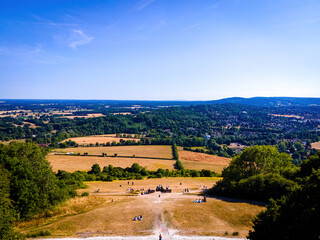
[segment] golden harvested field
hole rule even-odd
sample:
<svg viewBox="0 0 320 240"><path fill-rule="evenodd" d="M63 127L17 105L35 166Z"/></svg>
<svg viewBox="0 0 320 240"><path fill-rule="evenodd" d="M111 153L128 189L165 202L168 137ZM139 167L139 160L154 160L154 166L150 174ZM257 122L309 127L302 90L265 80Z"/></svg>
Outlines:
<svg viewBox="0 0 320 240"><path fill-rule="evenodd" d="M0 143L6 145L10 144L10 143L15 141L18 142L25 142L25 139L15 139L17 140L4 141L0 141Z"/></svg>
<svg viewBox="0 0 320 240"><path fill-rule="evenodd" d="M276 117L280 117L291 118L302 119L303 117L296 115L288 115L274 114L268 114Z"/></svg>
<svg viewBox="0 0 320 240"><path fill-rule="evenodd" d="M39 118L42 116L62 115L71 115L76 112L79 111L86 110L84 109L82 109L77 110L66 110L62 112L63 111L52 111L54 110L47 112L33 112L30 110L18 110L4 111L0 111L0 117L30 117L30 116L34 117Z"/></svg>
<svg viewBox="0 0 320 240"><path fill-rule="evenodd" d="M19 127L17 126L24 127L25 125L29 125L29 128L35 128L40 127L34 124L35 123L23 122L23 125L12 124L16 127Z"/></svg>
<svg viewBox="0 0 320 240"><path fill-rule="evenodd" d="M101 117L106 116L100 113L95 113L97 114L88 114L84 116L69 115L61 117L62 118L74 119L75 118L83 118L87 119L88 118Z"/></svg>
<svg viewBox="0 0 320 240"><path fill-rule="evenodd" d="M59 152L63 152L65 153L69 152L80 153L82 154L86 152L90 155L102 155L102 153L107 153L108 156L113 155L116 153L120 156L130 156L134 155L138 157L162 158L171 159L172 157L171 146L145 145L143 146L121 146L99 147L79 147L73 148L59 149Z"/></svg>
<svg viewBox="0 0 320 240"><path fill-rule="evenodd" d="M187 169L200 170L205 169L213 171L217 173L222 173L223 169L228 166L227 165L225 166L223 165L210 163L204 162L187 161L181 160L182 163L184 168Z"/></svg>
<svg viewBox="0 0 320 240"><path fill-rule="evenodd" d="M130 187L137 189L154 189L158 185L168 186L173 189L173 193L155 193L144 195L129 195L127 181L101 182L88 182L89 188L80 190L80 192L88 191L90 195L86 197L73 199L56 209L52 211L52 217L35 219L20 223L17 228L25 233L41 230L49 230L52 237L85 237L103 235L157 235L161 232L166 240L174 229L179 235L210 235L223 236L227 231L230 236L233 232L238 232L240 237L246 236L251 226L251 221L258 212L264 209L264 207L246 203L230 202L207 197L207 203L193 203L194 200L203 197L195 195L205 186L211 187L219 179L215 178L163 178L161 179L134 180L134 186L130 180ZM134 216L143 215L143 221L133 221ZM182 194L185 188L191 189L191 194ZM99 188L99 192L94 191Z"/></svg>
<svg viewBox="0 0 320 240"><path fill-rule="evenodd" d="M131 167L133 163L137 163L141 166L145 167L149 170L156 170L160 168L172 170L174 168L175 160L165 160L142 158L133 158L111 157L102 157L80 156L56 155L50 153L47 157L47 159L50 163L53 169L53 171L64 170L71 172L78 170L83 170L87 171L91 169L92 165L97 163L102 168L111 164L115 167L123 167L121 168Z"/></svg>
<svg viewBox="0 0 320 240"><path fill-rule="evenodd" d="M156 170L160 168L172 170L174 167L175 161L171 160L172 156L171 150L171 146L157 146L151 145L145 146L123 146L101 147L82 147L61 149L57 149L50 153L47 157L52 166L54 171L61 170L71 171L82 170L90 170L92 165L96 163L100 165L100 167L108 166L110 164L116 167L130 167L133 163L137 163L142 166L147 168L149 170ZM206 169L220 173L221 173L223 169L229 165L231 159L195 152L180 150L183 148L179 148L179 154L181 162L186 169L192 169L199 170ZM106 152L108 156L113 156L116 152L118 157L79 156L69 155L55 155L56 151L58 153L65 153L72 152L75 154L79 153L82 155L87 152L90 155L101 155ZM88 140L92 139L97 140L94 135L93 137L88 137ZM144 158L138 158L140 157L146 157ZM135 155L134 158L131 156Z"/></svg>
<svg viewBox="0 0 320 240"><path fill-rule="evenodd" d="M311 144L312 148L317 149L315 150L320 150L320 141L318 142L316 142Z"/></svg>
<svg viewBox="0 0 320 240"><path fill-rule="evenodd" d="M80 145L89 145L90 143L95 144L97 141L100 145L101 144L109 142L113 142L113 141L118 143L121 140L119 139L128 140L133 140L138 141L141 139L131 138L122 138L116 137L116 134L109 134L105 135L95 135L83 137L79 137L69 138L63 141L63 142L71 140L74 141Z"/></svg>
<svg viewBox="0 0 320 240"><path fill-rule="evenodd" d="M54 171L61 170L71 171L72 172L78 170L90 170L93 164L97 163L102 168L111 164L115 167L123 167L121 168L131 167L133 163L137 163L142 166L147 168L149 170L156 170L160 168L172 170L174 167L175 161L171 159L172 155L170 146L114 146L110 147L85 147L69 148L56 150L47 155L47 159L51 164ZM56 151L63 153L69 153L67 152L79 153L82 155L86 152L90 155L102 155L102 153L106 153L111 156L117 153L117 157L82 156L66 155L55 155ZM153 159L155 158L161 158L159 159ZM132 157L134 155L137 157ZM143 157L145 158L138 158Z"/></svg>
<svg viewBox="0 0 320 240"><path fill-rule="evenodd" d="M121 112L117 113L111 113L114 115L130 115L133 113L129 112Z"/></svg>
<svg viewBox="0 0 320 240"><path fill-rule="evenodd" d="M232 159L230 158L226 158L207 154L194 152L183 150L179 146L179 157L184 167L188 169L194 169L196 170L207 169L220 173L222 172L223 168L227 167Z"/></svg>

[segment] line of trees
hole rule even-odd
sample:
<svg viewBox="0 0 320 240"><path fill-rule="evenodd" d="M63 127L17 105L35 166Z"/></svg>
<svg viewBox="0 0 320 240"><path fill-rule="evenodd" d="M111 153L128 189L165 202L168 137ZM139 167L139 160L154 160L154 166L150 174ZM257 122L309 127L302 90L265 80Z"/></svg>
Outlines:
<svg viewBox="0 0 320 240"><path fill-rule="evenodd" d="M177 146L174 142L171 147L172 149L172 155L174 160L179 160L179 155L178 151Z"/></svg>
<svg viewBox="0 0 320 240"><path fill-rule="evenodd" d="M150 171L136 163L134 163L131 167L123 168L119 167L115 167L112 165L104 166L102 169L97 163L92 166L90 171L76 171L72 173L66 172L68 171L59 170L57 174L58 178L70 184L74 182L83 181L102 181L125 180L138 180L146 178L151 178L174 177L208 177L219 176L219 174L209 170L200 170L202 171L185 169L184 170L183 166L178 170L171 170L159 168L157 171Z"/></svg>

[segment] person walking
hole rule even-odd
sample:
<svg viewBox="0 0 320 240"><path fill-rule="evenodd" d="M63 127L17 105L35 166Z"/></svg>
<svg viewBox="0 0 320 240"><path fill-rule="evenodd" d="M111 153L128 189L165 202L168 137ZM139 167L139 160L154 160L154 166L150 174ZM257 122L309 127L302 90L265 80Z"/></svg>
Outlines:
<svg viewBox="0 0 320 240"><path fill-rule="evenodd" d="M160 232L159 239L160 240L162 240L162 236Z"/></svg>

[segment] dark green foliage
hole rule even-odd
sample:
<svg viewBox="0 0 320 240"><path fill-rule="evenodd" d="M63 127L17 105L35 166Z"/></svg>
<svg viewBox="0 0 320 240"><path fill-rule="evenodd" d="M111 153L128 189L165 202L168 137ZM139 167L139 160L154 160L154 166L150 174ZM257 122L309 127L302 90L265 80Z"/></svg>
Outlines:
<svg viewBox="0 0 320 240"><path fill-rule="evenodd" d="M140 165L136 163L133 163L132 167L131 165L131 171L135 173L140 173L141 169Z"/></svg>
<svg viewBox="0 0 320 240"><path fill-rule="evenodd" d="M91 174L97 174L101 172L101 169L99 165L98 164L94 164L91 169L88 173Z"/></svg>
<svg viewBox="0 0 320 240"><path fill-rule="evenodd" d="M60 171L56 176L53 172L48 161L44 158L48 151L46 149L40 148L34 143L12 143L8 146L0 145L0 163L11 173L10 182L10 198L12 201L14 209L16 210L18 219L25 219L51 208L58 203L70 197L76 195L75 189L81 185L79 180L72 179L71 175L64 171Z"/></svg>
<svg viewBox="0 0 320 240"><path fill-rule="evenodd" d="M253 231L250 231L248 238L252 240L271 240L275 239L288 240L299 240L301 239L316 240L320 239L320 169L316 170L313 170L309 176L305 177L301 187L296 189L287 196L285 196L276 201L272 200L267 206L267 210L259 214L257 218L254 221Z"/></svg>
<svg viewBox="0 0 320 240"><path fill-rule="evenodd" d="M13 143L7 146L0 145L0 161L11 174L10 185L10 198L13 200L14 206L17 211L20 218L27 218L33 215L53 206L68 197L68 193L66 189L62 187L52 170L49 163L45 158L46 152L35 144L29 143Z"/></svg>
<svg viewBox="0 0 320 240"><path fill-rule="evenodd" d="M177 160L175 165L175 169L179 170L183 170L184 168L181 161L179 160Z"/></svg>
<svg viewBox="0 0 320 240"><path fill-rule="evenodd" d="M9 197L10 184L9 177L9 173L0 163L0 239L23 239L22 235L19 234L14 232L13 227L13 223L15 219L14 214L15 216L15 212L12 204L12 200Z"/></svg>
<svg viewBox="0 0 320 240"><path fill-rule="evenodd" d="M83 192L81 195L81 197L89 196L89 192Z"/></svg>
<svg viewBox="0 0 320 240"><path fill-rule="evenodd" d="M228 167L222 173L223 180L219 181L215 187L208 192L214 194L232 197L236 197L252 199L266 201L270 198L278 198L292 191L298 184L292 180L288 179L293 177L297 167L291 163L291 159L289 155L284 153L279 153L275 147L267 146L255 146L244 150L242 154L238 155L233 159Z"/></svg>
<svg viewBox="0 0 320 240"><path fill-rule="evenodd" d="M25 236L28 238L34 238L46 236L50 236L51 234L51 232L47 229L45 230L40 230L36 232L30 233Z"/></svg>
<svg viewBox="0 0 320 240"><path fill-rule="evenodd" d="M314 169L319 169L320 167L320 151L318 151L314 156L310 156L307 160L303 161L300 167L300 171L297 173L297 177L298 177L302 178L310 175Z"/></svg>
<svg viewBox="0 0 320 240"><path fill-rule="evenodd" d="M172 144L172 155L174 160L179 160L179 156L177 146L174 142L174 144Z"/></svg>
<svg viewBox="0 0 320 240"><path fill-rule="evenodd" d="M79 176L62 171L58 173L58 178L53 172L48 161L44 160L47 153L47 149L40 149L35 143L12 143L7 146L0 144L0 239L23 239L22 235L14 232L12 229L12 223L16 220L29 218L38 213L42 213L51 208L58 203L76 194L75 189L80 185L73 177L77 178ZM40 236L49 235L46 233L40 233Z"/></svg>

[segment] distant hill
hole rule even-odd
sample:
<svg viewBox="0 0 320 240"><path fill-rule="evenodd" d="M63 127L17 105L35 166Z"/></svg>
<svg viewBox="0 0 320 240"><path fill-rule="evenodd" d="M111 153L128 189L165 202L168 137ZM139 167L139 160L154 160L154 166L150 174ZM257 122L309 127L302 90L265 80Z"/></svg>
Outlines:
<svg viewBox="0 0 320 240"><path fill-rule="evenodd" d="M230 98L226 98L217 100L203 101L167 101L130 100L82 100L60 99L0 99L0 109L12 108L14 109L18 106L24 106L30 108L39 108L39 106L53 105L57 106L68 105L78 105L89 108L93 105L99 106L100 105L109 105L112 107L128 107L137 105L145 107L153 107L184 106L196 105L211 104L239 104L259 106L269 107L286 106L299 106L303 107L308 106L320 106L320 98L310 98L288 97L255 97L249 98L235 97Z"/></svg>
<svg viewBox="0 0 320 240"><path fill-rule="evenodd" d="M228 98L217 100L215 100L210 102L214 104L218 103L222 104L227 103L242 104L260 106L320 106L320 98L310 98L288 97L254 97L250 98L232 97L233 98Z"/></svg>

